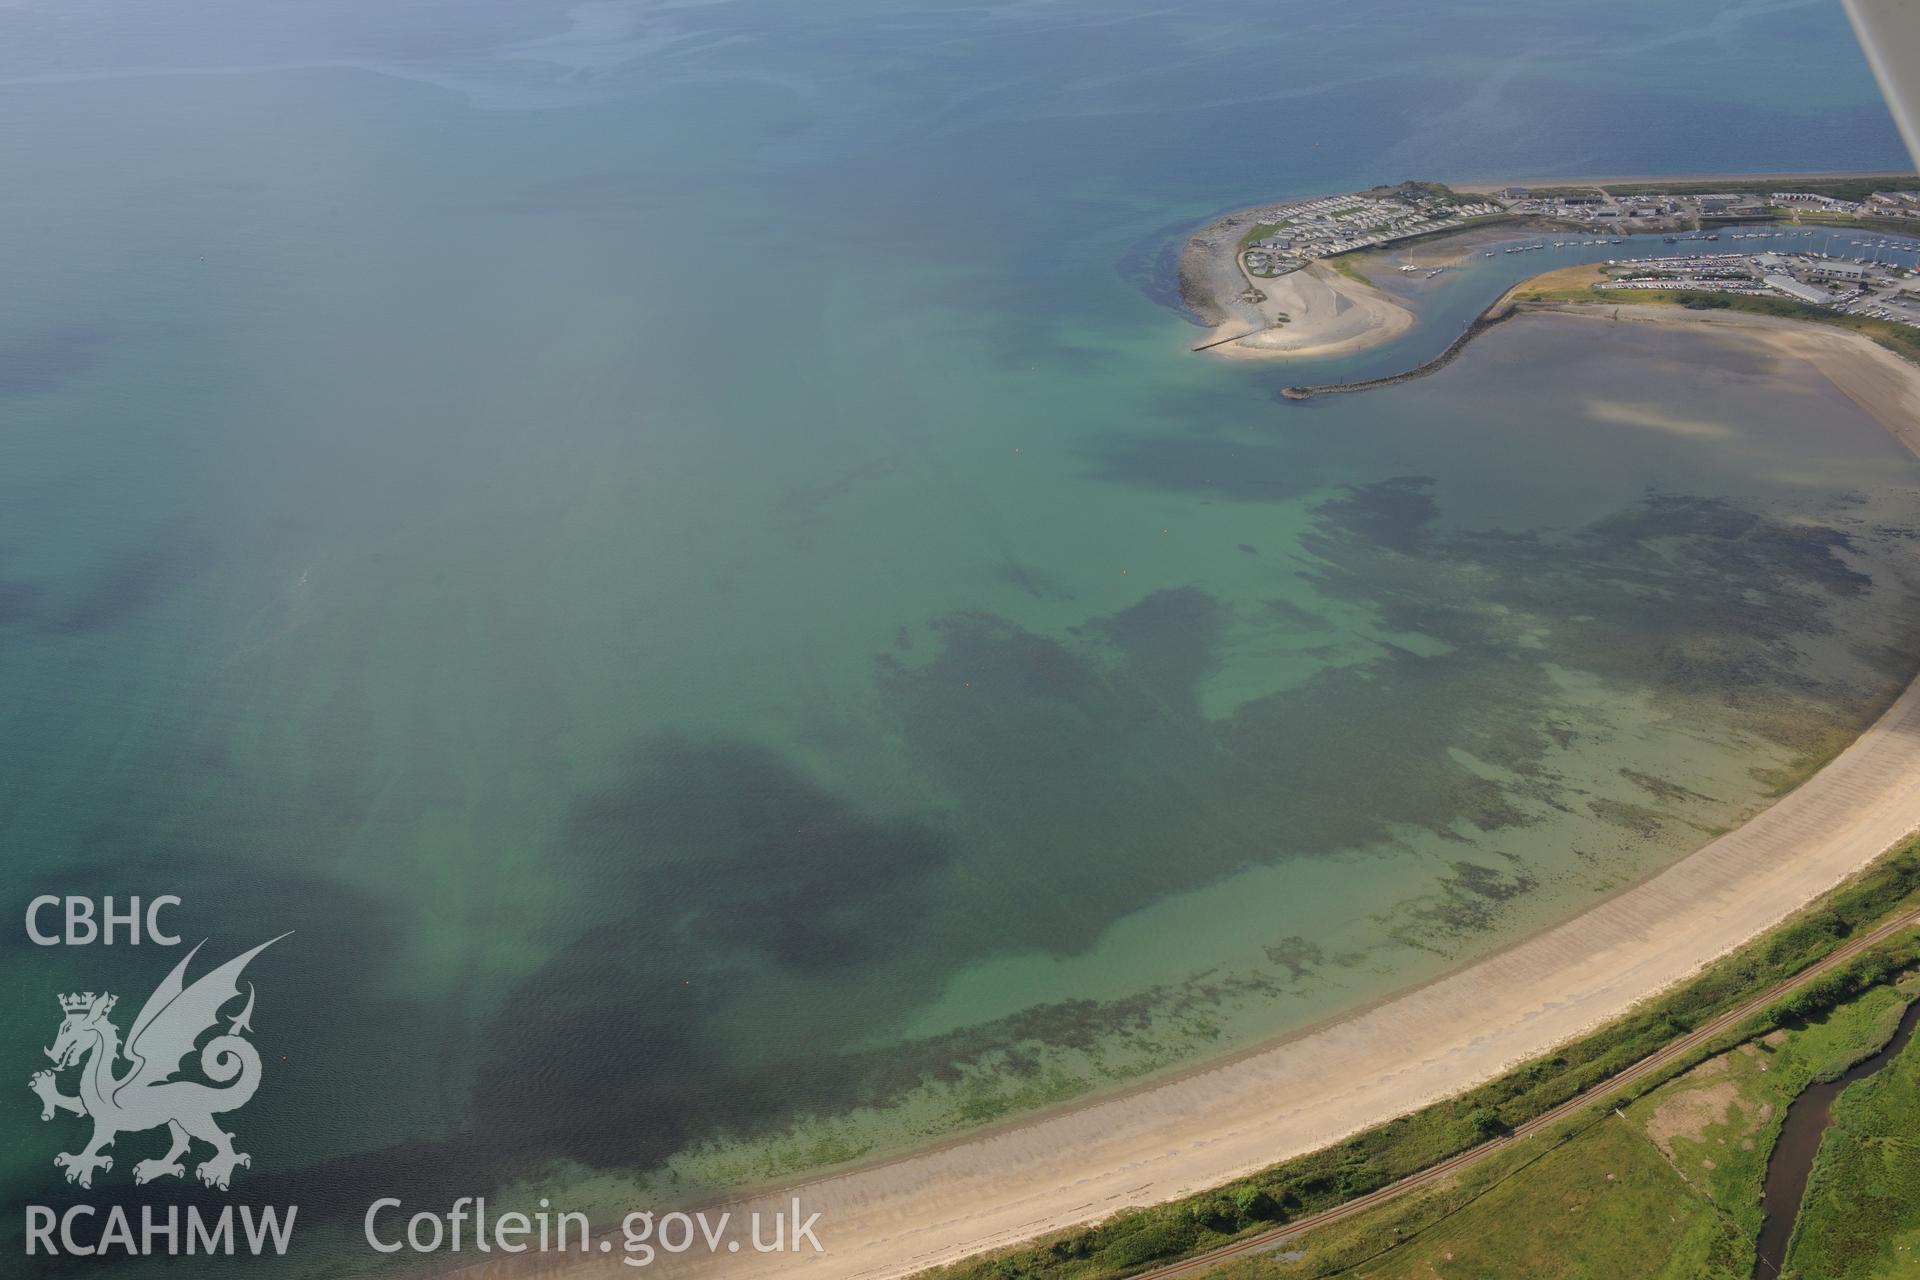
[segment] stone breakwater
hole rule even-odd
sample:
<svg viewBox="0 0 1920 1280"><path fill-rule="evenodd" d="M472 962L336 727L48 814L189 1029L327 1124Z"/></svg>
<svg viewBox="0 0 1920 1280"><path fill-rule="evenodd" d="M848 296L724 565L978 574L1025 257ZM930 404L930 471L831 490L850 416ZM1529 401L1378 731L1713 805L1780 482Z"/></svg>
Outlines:
<svg viewBox="0 0 1920 1280"><path fill-rule="evenodd" d="M1486 330L1516 314L1518 305L1501 299L1477 317L1438 355L1416 367L1393 374L1349 382L1285 387L1278 393L1281 398L1292 401L1303 401L1318 395L1362 391L1401 383L1422 377L1441 369L1456 359L1471 341Z"/></svg>

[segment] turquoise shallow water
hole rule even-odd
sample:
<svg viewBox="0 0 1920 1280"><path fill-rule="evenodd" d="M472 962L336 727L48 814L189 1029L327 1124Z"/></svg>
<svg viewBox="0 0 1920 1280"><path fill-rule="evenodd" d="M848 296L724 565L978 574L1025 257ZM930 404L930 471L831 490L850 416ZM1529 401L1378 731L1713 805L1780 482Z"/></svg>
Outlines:
<svg viewBox="0 0 1920 1280"><path fill-rule="evenodd" d="M1700 843L1872 713L1914 668L1909 535L1920 468L1817 374L1702 337L1647 339L1552 323L1511 326L1424 382L1298 407L1273 394L1310 373L1198 360L1167 290L1183 229L1242 201L1417 176L1893 165L1899 148L1847 33L1822 6L1723 10L1693 26L1646 5L1559 19L1496 3L1418 37L1402 5L1255 34L1234 9L715 5L361 9L342 3L317 16L205 5L160 26L25 5L0 18L0 145L12 193L0 206L0 827L7 892L180 893L184 928L220 953L296 928L257 968L269 1083L244 1116L258 1191L357 1212L377 1187L420 1197L546 1180L590 1195L689 1194L917 1142L1264 1038L1429 975L1570 911ZM16 938L6 1057L22 1079L53 1032L56 988L146 990L171 954L35 950ZM21 1091L3 1164L11 1201L45 1196L56 1134ZM1381 362L1439 342L1492 278L1468 272L1431 301L1434 324ZM1823 70L1791 104L1763 87L1809 59Z"/></svg>

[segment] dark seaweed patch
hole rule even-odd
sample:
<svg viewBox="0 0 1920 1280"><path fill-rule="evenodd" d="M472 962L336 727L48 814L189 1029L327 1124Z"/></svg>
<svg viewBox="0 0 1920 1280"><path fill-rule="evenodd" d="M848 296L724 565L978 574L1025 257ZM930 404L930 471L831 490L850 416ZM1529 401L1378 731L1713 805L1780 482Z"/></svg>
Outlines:
<svg viewBox="0 0 1920 1280"><path fill-rule="evenodd" d="M1871 577L1851 565L1841 554L1858 550L1853 534L1834 527L1774 519L1739 509L1726 499L1655 493L1637 507L1591 526L1586 532L1588 540L1626 540L1646 545L1661 539L1677 539L1715 547L1718 561L1739 575L1791 581L1819 587L1837 595L1856 595L1871 586Z"/></svg>
<svg viewBox="0 0 1920 1280"><path fill-rule="evenodd" d="M1311 976L1327 961L1324 949L1307 938L1295 935L1263 948L1269 962L1286 969L1296 982Z"/></svg>
<svg viewBox="0 0 1920 1280"><path fill-rule="evenodd" d="M1494 925L1537 883L1523 868L1490 861L1486 835L1531 824L1541 811L1588 812L1641 839L1700 796L1641 785L1664 810L1592 798L1557 772L1553 761L1594 713L1564 699L1551 664L1578 669L1704 720L1813 751L1885 693L1884 683L1815 675L1802 650L1809 637L1837 638L1831 608L1862 590L1854 532L1784 521L1722 502L1661 495L1566 536L1442 530L1432 481L1412 476L1344 490L1318 508L1305 542L1314 587L1377 617L1384 633L1420 633L1440 643L1417 651L1391 645L1209 718L1198 695L1230 641L1291 637L1332 624L1285 602L1236 611L1196 586L1159 591L1058 635L1039 634L986 611L942 614L874 661L875 688L913 770L939 805L897 815L874 812L816 785L797 764L746 743L649 742L617 783L576 801L552 862L617 916L580 935L513 996L474 1095L479 1128L512 1135L522 1150L628 1165L715 1133L759 1133L796 1115L882 1102L921 1081L959 1081L986 1063L1040 1073L1040 1049L1092 1048L1106 1036L1151 1037L1176 1008L1201 1037L1217 1002L1260 997L1271 977L1212 975L1132 1001L1051 1004L981 1026L877 1049L870 1045L975 958L1008 952L1079 953L1127 913L1254 865L1373 845L1415 828L1470 848L1432 888L1383 916L1399 943L1448 955L1458 940ZM1287 938L1268 948L1268 961L1296 986L1330 963L1311 939ZM795 991L794 1007L753 1035L764 1059L743 1062L740 1027L769 991ZM623 1073L553 1085L555 1061L616 1061L638 1042L647 1056ZM855 994L846 1008L808 1007L802 994L822 975Z"/></svg>
<svg viewBox="0 0 1920 1280"><path fill-rule="evenodd" d="M0 580L0 627L22 626L38 615L47 595L45 588L33 583Z"/></svg>
<svg viewBox="0 0 1920 1280"><path fill-rule="evenodd" d="M1183 704L1182 711L1198 716L1198 706L1193 702L1198 678L1212 671L1217 664L1216 650L1226 619L1225 610L1213 597L1193 587L1157 591L1112 616L1095 621L1088 627L1124 655L1130 674L1142 685L1161 696Z"/></svg>
<svg viewBox="0 0 1920 1280"><path fill-rule="evenodd" d="M897 948L926 912L927 879L950 862L954 853L946 837L926 822L868 816L806 780L772 753L752 745L667 739L646 745L623 783L575 803L565 834L566 847L604 872L631 880L627 888L674 903L677 919L660 923L689 938L761 954L787 967L807 971L836 969Z"/></svg>
<svg viewBox="0 0 1920 1280"><path fill-rule="evenodd" d="M1432 477L1411 476L1346 487L1341 496L1323 502L1315 512L1322 519L1372 543L1401 552L1413 551L1439 514Z"/></svg>
<svg viewBox="0 0 1920 1280"><path fill-rule="evenodd" d="M876 681L909 752L952 804L946 812L883 818L824 791L777 755L743 744L659 740L638 751L625 778L574 803L553 866L590 884L595 901L632 906L576 940L517 992L499 1022L475 1098L484 1126L521 1134L528 1148L626 1164L722 1128L745 1133L797 1114L873 1101L1028 1038L1072 1048L1145 1017L1145 1005L1056 1005L993 1025L881 1051L855 1047L976 957L1008 950L1083 951L1123 914L1253 864L1383 840L1395 824L1491 829L1527 820L1522 811L1448 753L1462 735L1492 756L1520 752L1503 714L1488 715L1498 669L1471 657L1425 659L1401 652L1253 702L1223 722L1200 713L1197 684L1214 666L1230 611L1191 587L1155 593L1062 639L1037 635L991 615L967 612L935 619L936 652L913 668L889 654L876 663ZM766 1046L774 1061L743 1067L735 1025L757 986L801 983L823 973L859 983L860 1016L801 1008ZM616 1060L632 1044L646 1045L645 1063L614 1078L554 1083L550 1062ZM1378 778L1366 809L1351 804L1349 784L1376 761L1383 733L1416 761ZM1422 677L1429 714L1409 723L1399 702ZM1249 980L1216 978L1182 997L1205 1002ZM1305 732L1336 706L1346 717L1330 731ZM1431 714L1436 689L1448 699L1443 714Z"/></svg>
<svg viewBox="0 0 1920 1280"><path fill-rule="evenodd" d="M1133 437L1102 446L1091 455L1097 475L1104 480L1164 492L1213 494L1242 502L1280 501L1297 498L1321 488L1325 484L1324 462L1274 441L1244 441L1201 435Z"/></svg>
<svg viewBox="0 0 1920 1280"><path fill-rule="evenodd" d="M1445 883L1465 893L1479 896L1497 903L1509 901L1529 891L1536 886L1536 881L1521 871L1509 871L1465 861L1457 861L1452 864L1453 876Z"/></svg>
<svg viewBox="0 0 1920 1280"><path fill-rule="evenodd" d="M1057 577L1008 558L995 567L994 576L998 581L1018 587L1032 598L1055 602L1066 602L1074 599L1075 593Z"/></svg>
<svg viewBox="0 0 1920 1280"><path fill-rule="evenodd" d="M113 335L101 325L73 324L50 328L0 344L0 395L19 396L43 394L55 391L94 369Z"/></svg>
<svg viewBox="0 0 1920 1280"><path fill-rule="evenodd" d="M1508 871L1460 860L1452 864L1452 874L1441 879L1434 891L1413 902L1403 913L1403 918L1393 933L1405 946L1443 952L1442 942L1482 932L1498 923L1502 906L1538 887L1538 880L1519 868Z"/></svg>
<svg viewBox="0 0 1920 1280"><path fill-rule="evenodd" d="M1554 662L1597 674L1622 688L1668 698L1679 712L1711 716L1799 752L1815 749L1834 725L1857 726L1878 707L1890 688L1880 680L1816 676L1803 651L1806 639L1834 634L1834 603L1859 597L1873 579L1856 564L1859 539L1853 531L1741 509L1723 499L1659 493L1562 538L1493 532L1415 533L1426 526L1404 480L1380 496L1364 485L1316 509L1317 524L1304 540L1320 564L1308 574L1318 591L1372 608L1390 630L1422 633L1517 667L1527 655L1519 646L1529 631L1550 636ZM1849 643L1864 662L1883 674L1901 665L1884 640L1862 635ZM1920 646L1911 637L1893 646L1907 654L1909 672ZM1381 511L1401 513L1383 526Z"/></svg>
<svg viewBox="0 0 1920 1280"><path fill-rule="evenodd" d="M1645 806L1614 799L1597 798L1588 801L1588 808L1595 816L1612 825L1622 828L1643 839L1651 839L1659 834L1663 826L1662 814Z"/></svg>
<svg viewBox="0 0 1920 1280"><path fill-rule="evenodd" d="M716 1015L719 1004L696 983L665 979L657 950L633 945L614 925L585 936L520 988L495 1028L494 1055L476 1090L477 1128L496 1172L533 1170L558 1157L610 1167L644 1166L694 1139L718 1135L746 1136L793 1117L882 1103L928 1081L954 1085L978 1069L1035 1073L1038 1049L1090 1051L1113 1041L1158 1039L1170 1019L1204 1025L1207 1011L1233 1001L1276 994L1263 977L1206 975L1111 1001L1076 1000L1035 1005L1005 1018L880 1049L844 1047L833 1053L805 1043L786 1045L779 1062L746 1066ZM475 1158L470 1139L442 1151L445 1159ZM600 1070L559 1069L562 1064L602 1063ZM697 966L691 953L669 951L673 959Z"/></svg>
<svg viewBox="0 0 1920 1280"><path fill-rule="evenodd" d="M1669 779L1655 776L1629 767L1621 767L1617 772L1664 804L1705 801L1711 802L1713 798L1676 783Z"/></svg>
<svg viewBox="0 0 1920 1280"><path fill-rule="evenodd" d="M871 1083L850 1043L846 1011L791 1006L758 1032L777 1053L755 1064L743 1063L727 1013L772 971L802 982L883 965L902 1009L929 994L932 888L952 863L953 845L934 820L872 816L808 780L780 758L756 746L666 738L641 747L621 780L574 803L554 858L621 916L580 935L516 990L495 1025L474 1100L483 1124L533 1156L561 1155L606 1164L646 1164L700 1133L756 1127L800 1112L847 1107L870 1099ZM628 1070L556 1071L552 1064L560 1060L628 1064Z"/></svg>
<svg viewBox="0 0 1920 1280"><path fill-rule="evenodd" d="M118 556L80 582L77 593L62 606L45 617L44 625L58 634L75 635L111 629L125 624L183 585L205 563L204 549L196 538L182 534L162 534L134 551Z"/></svg>

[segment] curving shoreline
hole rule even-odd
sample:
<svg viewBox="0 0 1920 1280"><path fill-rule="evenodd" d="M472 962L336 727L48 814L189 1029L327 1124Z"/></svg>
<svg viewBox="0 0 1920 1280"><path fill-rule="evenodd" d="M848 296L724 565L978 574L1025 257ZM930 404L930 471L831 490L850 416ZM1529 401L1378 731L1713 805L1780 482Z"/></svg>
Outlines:
<svg viewBox="0 0 1920 1280"><path fill-rule="evenodd" d="M736 1214L773 1213L797 1199L804 1213L819 1212L827 1253L813 1257L678 1256L667 1271L674 1276L792 1275L848 1280L904 1276L1148 1204L1202 1191L1462 1092L1613 1019L1773 927L1920 829L1920 680L1914 681L1861 737L1801 786L1740 827L1591 909L1424 985L1226 1060L872 1165L740 1198L724 1206ZM1691 312L1677 307L1540 303L1521 308L1607 322L1717 325L1809 361L1920 454L1920 369L1848 330L1734 312ZM588 1262L573 1274L608 1273Z"/></svg>
<svg viewBox="0 0 1920 1280"><path fill-rule="evenodd" d="M1244 272L1239 253L1239 236L1258 223L1257 210L1247 208L1217 219L1189 238L1179 260L1179 289L1186 308L1211 328L1207 337L1191 349L1229 358L1332 357L1373 348L1412 330L1417 318L1407 306L1389 294L1317 262L1284 276L1255 279Z"/></svg>
<svg viewBox="0 0 1920 1280"><path fill-rule="evenodd" d="M1676 306L1642 303L1526 302L1515 307L1517 315L1567 317L1595 324L1642 324L1695 327L1722 331L1764 346L1776 354L1804 360L1821 372L1913 454L1920 457L1920 367L1856 332L1812 321L1734 311L1694 311Z"/></svg>
<svg viewBox="0 0 1920 1280"><path fill-rule="evenodd" d="M739 1198L725 1206L736 1215L783 1212L796 1197L804 1213L820 1213L827 1253L814 1257L690 1254L660 1259L654 1268L676 1276L792 1275L850 1280L903 1276L1147 1204L1201 1191L1461 1092L1615 1017L1774 926L1920 828L1920 681L1915 681L1859 739L1800 787L1735 830L1586 912L1419 987L1223 1061L882 1162ZM1642 304L1528 303L1499 312L1511 290L1433 362L1346 390L1421 376L1454 360L1484 329L1516 315L1557 314L1593 322L1714 325L1812 362L1913 450L1920 454L1920 370L1855 333L1796 320ZM557 1268L571 1274L624 1274L616 1263L594 1260ZM531 1265L501 1262L461 1274L526 1274Z"/></svg>
<svg viewBox="0 0 1920 1280"><path fill-rule="evenodd" d="M1344 275L1318 262L1287 275L1256 281L1243 275L1247 289L1224 305L1220 322L1195 350L1235 359L1333 357L1384 345L1412 330L1418 320L1409 308L1387 292ZM1232 270L1241 272L1235 254Z"/></svg>
<svg viewBox="0 0 1920 1280"><path fill-rule="evenodd" d="M1204 1190L1461 1092L1608 1021L1773 927L1920 829L1920 682L1915 683L1851 746L1810 780L1744 825L1594 908L1441 978L1322 1026L1174 1078L890 1161L731 1202L731 1212L773 1214L797 1198L803 1213L820 1212L825 1254L775 1259L687 1254L655 1264L673 1276L793 1275L850 1280L900 1277L1146 1204ZM567 1274L613 1274L597 1261L570 1268Z"/></svg>
<svg viewBox="0 0 1920 1280"><path fill-rule="evenodd" d="M1592 301L1515 301L1516 297L1558 271L1517 282L1484 310L1437 356L1411 369L1352 382L1290 386L1277 393L1282 400L1300 402L1321 395L1370 390L1425 377L1451 364L1473 341L1498 324L1517 317L1554 315L1601 322L1705 326L1738 333L1779 353L1808 360L1913 453L1920 457L1920 368L1858 333L1808 320L1748 313L1735 310L1695 311L1675 306L1597 298Z"/></svg>
<svg viewBox="0 0 1920 1280"><path fill-rule="evenodd" d="M1345 264L1349 254L1422 253L1421 268L1452 265L1486 237L1569 229L1578 235L1620 236L1659 231L1691 239L1720 224L1744 218L1827 221L1911 232L1920 228L1908 221L1873 217L1857 187L1860 179L1909 179L1896 173L1775 173L1683 178L1563 178L1524 183L1410 181L1353 192L1272 201L1221 213L1189 236L1179 256L1179 292L1187 311L1213 331L1191 350L1232 358L1338 357L1378 347L1413 327L1412 303ZM1793 278L1779 292L1811 284L1790 262L1776 269ZM1722 182L1732 195L1703 195L1697 187ZM1329 385L1299 389L1312 393L1344 389Z"/></svg>

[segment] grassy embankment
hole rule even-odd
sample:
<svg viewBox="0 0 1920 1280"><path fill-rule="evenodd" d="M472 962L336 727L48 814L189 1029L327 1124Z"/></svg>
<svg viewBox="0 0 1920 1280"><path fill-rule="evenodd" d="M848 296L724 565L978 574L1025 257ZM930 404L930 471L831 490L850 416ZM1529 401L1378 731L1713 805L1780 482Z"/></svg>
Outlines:
<svg viewBox="0 0 1920 1280"><path fill-rule="evenodd" d="M946 1280L1103 1280L1174 1260L1337 1206L1460 1153L1594 1089L1681 1035L1813 965L1854 935L1901 910L1920 905L1920 841L1888 857L1778 928L1620 1019L1456 1098L1431 1106L1217 1189L1157 1206L1123 1212L1094 1227L1073 1230L1006 1252L970 1260L932 1273ZM1782 1007L1769 1010L1596 1107L1493 1156L1432 1189L1330 1229L1352 1233L1344 1256L1358 1260L1472 1206L1523 1170L1545 1163L1564 1143L1605 1129L1612 1105L1634 1102L1707 1057L1770 1029L1818 1018L1920 961L1920 940L1909 934L1811 983ZM1728 1218L1726 1239L1714 1247L1736 1261L1736 1223ZM1283 1266L1292 1256L1292 1244L1262 1261Z"/></svg>
<svg viewBox="0 0 1920 1280"><path fill-rule="evenodd" d="M1340 255L1326 260L1331 267L1342 275L1361 284L1376 288L1380 286L1366 274L1364 269L1368 262L1377 257L1382 258L1386 255L1379 250L1367 250Z"/></svg>
<svg viewBox="0 0 1920 1280"><path fill-rule="evenodd" d="M1256 223L1238 239L1238 249L1244 251L1258 241L1279 233L1295 224L1295 219L1286 219L1277 223Z"/></svg>
<svg viewBox="0 0 1920 1280"><path fill-rule="evenodd" d="M1920 360L1920 328L1863 316L1849 315L1827 308L1778 297L1729 294L1687 289L1624 289L1604 290L1593 287L1606 276L1599 266L1578 266L1544 274L1515 289L1510 296L1516 303L1559 302L1623 305L1675 305L1697 310L1729 310L1807 321L1852 330L1909 359Z"/></svg>

